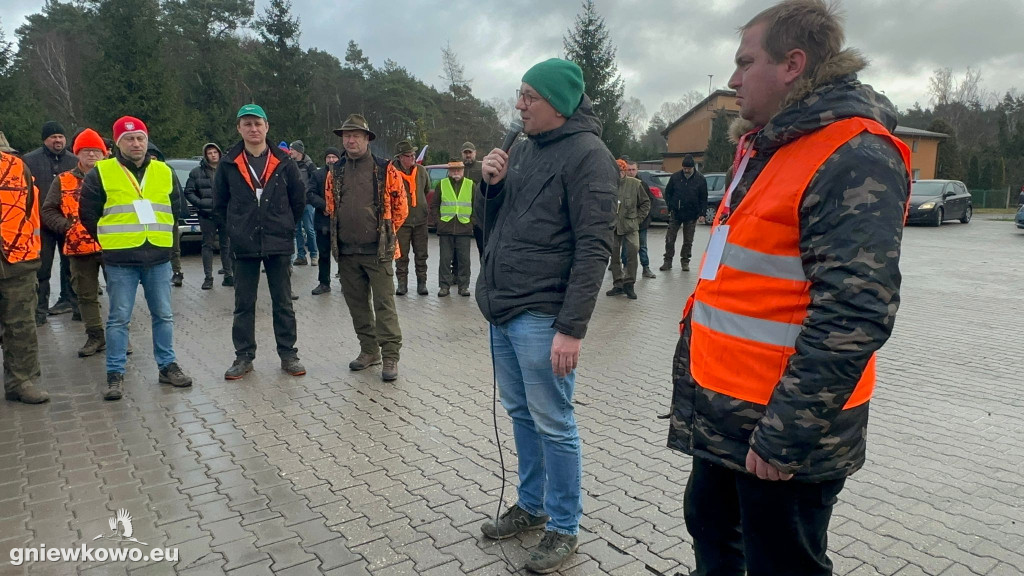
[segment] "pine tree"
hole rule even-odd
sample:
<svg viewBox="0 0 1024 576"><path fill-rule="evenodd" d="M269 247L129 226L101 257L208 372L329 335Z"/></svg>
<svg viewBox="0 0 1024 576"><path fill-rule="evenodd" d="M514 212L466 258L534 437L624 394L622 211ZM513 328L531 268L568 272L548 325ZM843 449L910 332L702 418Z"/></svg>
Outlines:
<svg viewBox="0 0 1024 576"><path fill-rule="evenodd" d="M630 138L629 129L621 118L621 108L624 92L624 84L615 64L616 48L612 43L603 18L597 12L593 0L584 0L582 12L576 16L574 28L562 39L567 58L582 68L586 93L591 99L595 113L603 123L602 138L613 154L621 154Z"/></svg>
<svg viewBox="0 0 1024 576"><path fill-rule="evenodd" d="M305 91L311 79L304 61L304 54L299 46L300 30L299 20L291 15L291 0L272 0L254 24L261 40L255 61L257 65L254 76L253 95L255 102L261 105L268 114L273 139L292 140L306 137L310 129L308 101Z"/></svg>
<svg viewBox="0 0 1024 576"><path fill-rule="evenodd" d="M936 178L943 179L964 180L964 174L958 142L952 126L944 120L936 119L927 127L929 131L946 134L947 138L939 142L937 151L936 170Z"/></svg>
<svg viewBox="0 0 1024 576"><path fill-rule="evenodd" d="M966 180L965 184L972 189L981 189L981 172L979 160L976 155L972 154L970 157L968 167Z"/></svg>
<svg viewBox="0 0 1024 576"><path fill-rule="evenodd" d="M711 134L704 159L704 172L724 172L728 170L732 161L735 148L728 140L729 116L723 109L716 112L713 122Z"/></svg>

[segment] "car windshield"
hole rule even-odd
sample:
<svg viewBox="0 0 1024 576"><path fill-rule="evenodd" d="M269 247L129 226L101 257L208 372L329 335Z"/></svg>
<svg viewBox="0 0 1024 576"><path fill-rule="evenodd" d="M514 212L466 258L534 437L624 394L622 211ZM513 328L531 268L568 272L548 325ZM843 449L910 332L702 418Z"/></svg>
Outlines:
<svg viewBox="0 0 1024 576"><path fill-rule="evenodd" d="M664 173L666 174L650 174L651 178L655 185L662 188L666 187L670 178L670 174Z"/></svg>
<svg viewBox="0 0 1024 576"><path fill-rule="evenodd" d="M917 181L912 184L911 189L911 195L918 197L936 197L941 195L945 182L937 181Z"/></svg>
<svg viewBox="0 0 1024 576"><path fill-rule="evenodd" d="M721 174L712 174L706 176L707 186L709 192L715 192L724 189L725 176Z"/></svg>

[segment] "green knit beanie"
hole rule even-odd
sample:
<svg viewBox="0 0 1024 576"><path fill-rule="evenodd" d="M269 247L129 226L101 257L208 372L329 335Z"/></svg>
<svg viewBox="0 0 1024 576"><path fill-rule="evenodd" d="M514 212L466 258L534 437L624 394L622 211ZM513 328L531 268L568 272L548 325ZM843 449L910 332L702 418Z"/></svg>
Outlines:
<svg viewBox="0 0 1024 576"><path fill-rule="evenodd" d="M561 114L567 118L573 115L580 104L584 89L583 73L579 66L571 61L556 58L552 58L535 65L526 72L522 78L522 82L530 85L549 103Z"/></svg>

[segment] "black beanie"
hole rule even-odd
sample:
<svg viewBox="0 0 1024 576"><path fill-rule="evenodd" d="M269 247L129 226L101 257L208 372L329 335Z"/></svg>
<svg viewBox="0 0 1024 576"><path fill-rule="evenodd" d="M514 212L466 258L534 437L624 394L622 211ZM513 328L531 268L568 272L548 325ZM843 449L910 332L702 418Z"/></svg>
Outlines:
<svg viewBox="0 0 1024 576"><path fill-rule="evenodd" d="M338 148L334 147L327 147L324 156L328 155L329 154L333 154L339 158L339 159L343 157L343 155Z"/></svg>
<svg viewBox="0 0 1024 576"><path fill-rule="evenodd" d="M66 135L64 127L58 121L46 121L43 125L41 130L42 140L45 140L49 137L55 134Z"/></svg>

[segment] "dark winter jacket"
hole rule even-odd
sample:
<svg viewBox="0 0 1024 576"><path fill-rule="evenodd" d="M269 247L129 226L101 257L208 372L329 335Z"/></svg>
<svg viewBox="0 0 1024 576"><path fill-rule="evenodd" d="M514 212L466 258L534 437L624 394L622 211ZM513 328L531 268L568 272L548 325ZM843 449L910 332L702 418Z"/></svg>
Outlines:
<svg viewBox="0 0 1024 576"><path fill-rule="evenodd" d="M97 239L97 227L108 199L98 170L94 169L86 175L82 185L79 210L80 221L90 234ZM146 241L142 246L130 249L106 250L102 252L104 265L148 267L162 264L171 260L172 247L158 247ZM183 217L184 206L180 183L172 174L172 189L169 199L175 221ZM133 174L138 182L142 182L146 171L152 161L148 156L138 168L133 162L127 159L117 150L115 156L119 162Z"/></svg>
<svg viewBox="0 0 1024 576"><path fill-rule="evenodd" d="M435 193L430 204L429 209L437 223L436 233L439 235L464 235L473 236L474 222L473 214L471 213L470 222L463 224L456 216L447 222L441 220L440 208L442 200L441 183L449 178L445 178L440 181L435 188ZM472 197L475 198L479 195L479 188L475 181L472 185ZM452 181L452 186L457 194L462 184L460 181L457 185Z"/></svg>
<svg viewBox="0 0 1024 576"><path fill-rule="evenodd" d="M53 182L60 173L74 169L78 164L78 158L67 149L62 150L59 154L53 154L46 146L42 146L26 154L21 158L31 172L34 182L40 195L38 199L40 207L44 201Z"/></svg>
<svg viewBox="0 0 1024 576"><path fill-rule="evenodd" d="M501 325L527 310L556 316L553 326L560 332L576 338L584 338L609 261L619 171L611 154L601 140L601 122L594 114L589 98L584 96L579 108L561 127L516 143L511 149L507 176L503 181L487 187L486 196L479 196L473 212L485 218L484 229L487 239L476 290L477 303L486 319L493 324Z"/></svg>
<svg viewBox="0 0 1024 576"><path fill-rule="evenodd" d="M794 473L796 481L819 481L846 477L862 467L865 458L869 403L843 410L871 356L889 337L899 303L900 273L899 262L904 210L909 188L907 169L898 150L888 140L864 132L839 148L817 171L805 191L800 208L800 246L804 272L811 285L808 312L785 372L766 406L742 401L702 387L691 376L689 347L692 320L685 316L681 323L682 334L673 363L672 415L668 446L737 470L744 470L749 447L783 472ZM863 67L862 59L845 51L824 66L836 73L800 93L754 136L754 154L735 191L731 203L734 209L779 148L832 122L853 117L872 118L891 130L896 126L896 112L887 98L857 81L855 73Z"/></svg>
<svg viewBox="0 0 1024 576"><path fill-rule="evenodd" d="M301 160L296 161L301 176L304 189L307 187L310 180L315 174L318 169L308 155L304 155Z"/></svg>
<svg viewBox="0 0 1024 576"><path fill-rule="evenodd" d="M705 177L695 169L688 179L681 170L672 174L665 189L664 195L668 210L677 221L682 222L693 221L706 214L708 191Z"/></svg>
<svg viewBox="0 0 1024 576"><path fill-rule="evenodd" d="M306 199L306 187L296 163L284 152L268 141L268 163L275 159L278 163L266 180L262 194L258 201L254 188L249 182L253 176L244 177L242 173L248 173L243 156L245 152L244 143L240 141L222 157L214 178L214 210L217 217L225 224L233 253L237 258L258 258L274 255L291 255L294 250L294 233L296 224L301 218Z"/></svg>
<svg viewBox="0 0 1024 576"><path fill-rule="evenodd" d="M329 234L330 230L330 217L326 212L325 185L329 167L325 166L316 170L310 179L307 188L307 192L306 203L314 207L314 226L316 231L323 234Z"/></svg>
<svg viewBox="0 0 1024 576"><path fill-rule="evenodd" d="M650 209L645 217L640 224L639 229L644 230L649 229L653 217L655 197L647 183L641 180L642 185L648 197L650 204Z"/></svg>
<svg viewBox="0 0 1024 576"><path fill-rule="evenodd" d="M213 186L216 169L210 165L204 157L199 166L191 170L184 189L185 197L197 210L200 217L210 219L214 218L215 214L214 205L214 193Z"/></svg>

